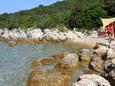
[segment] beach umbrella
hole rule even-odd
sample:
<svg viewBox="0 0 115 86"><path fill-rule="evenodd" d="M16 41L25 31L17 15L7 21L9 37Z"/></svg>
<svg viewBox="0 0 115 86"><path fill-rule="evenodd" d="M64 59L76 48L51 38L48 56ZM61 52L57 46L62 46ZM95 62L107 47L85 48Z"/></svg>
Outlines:
<svg viewBox="0 0 115 86"><path fill-rule="evenodd" d="M115 21L115 17L113 18L101 18L101 19L103 26L104 27L105 27L111 23L113 23Z"/></svg>

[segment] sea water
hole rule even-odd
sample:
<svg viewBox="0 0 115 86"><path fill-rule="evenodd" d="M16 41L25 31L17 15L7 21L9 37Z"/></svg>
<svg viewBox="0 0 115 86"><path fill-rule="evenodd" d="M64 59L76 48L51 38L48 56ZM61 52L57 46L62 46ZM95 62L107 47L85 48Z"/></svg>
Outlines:
<svg viewBox="0 0 115 86"><path fill-rule="evenodd" d="M6 43L2 41L0 41L0 86L26 86L27 80L28 77L31 69L31 65L32 61L37 59L46 57L52 55L62 54L64 52L72 52L73 49L71 47L56 43L55 45L55 43L51 44L41 44L37 45L27 44L12 46L12 47L10 46Z"/></svg>

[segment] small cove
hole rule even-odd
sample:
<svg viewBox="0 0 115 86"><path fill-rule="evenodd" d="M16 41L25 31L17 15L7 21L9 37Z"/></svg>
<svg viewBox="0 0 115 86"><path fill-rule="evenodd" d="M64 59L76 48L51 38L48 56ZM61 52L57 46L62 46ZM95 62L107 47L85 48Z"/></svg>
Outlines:
<svg viewBox="0 0 115 86"><path fill-rule="evenodd" d="M38 59L52 55L63 54L61 53L67 52L71 53L72 52L76 52L77 50L78 49L73 46L64 45L63 43L55 43L41 44L37 45L29 44L23 44L10 47L12 46L10 46L6 43L2 41L0 43L0 86L26 86L26 82L28 77L31 70L31 65L32 61Z"/></svg>

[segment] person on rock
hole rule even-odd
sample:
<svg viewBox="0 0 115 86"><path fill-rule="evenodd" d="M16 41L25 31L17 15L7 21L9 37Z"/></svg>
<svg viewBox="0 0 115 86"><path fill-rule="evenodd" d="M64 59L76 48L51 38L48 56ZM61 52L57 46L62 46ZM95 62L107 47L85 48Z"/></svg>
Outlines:
<svg viewBox="0 0 115 86"><path fill-rule="evenodd" d="M108 32L109 40L109 45L110 47L111 43L115 36L114 32L114 28L113 23L110 23L110 24L106 26Z"/></svg>
<svg viewBox="0 0 115 86"><path fill-rule="evenodd" d="M114 41L115 39L115 21L111 24L113 25L114 33Z"/></svg>

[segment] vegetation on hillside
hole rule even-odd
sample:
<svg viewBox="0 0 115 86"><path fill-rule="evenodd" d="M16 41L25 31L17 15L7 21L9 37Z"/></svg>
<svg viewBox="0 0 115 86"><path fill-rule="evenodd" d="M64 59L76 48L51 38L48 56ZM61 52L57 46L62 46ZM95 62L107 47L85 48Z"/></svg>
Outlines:
<svg viewBox="0 0 115 86"><path fill-rule="evenodd" d="M114 17L115 15L115 1L113 0L62 0L64 1L54 3L54 4L47 6L40 5L40 6L30 10L26 10L14 13L10 13L10 14L5 13L0 15L0 28L9 28L7 29L19 28L26 29L31 27L34 28L43 28L41 29L48 28L52 28L65 26L70 29L77 28L80 30L84 28L88 30L91 30L93 28L98 28L101 24L100 18L110 17Z"/></svg>

